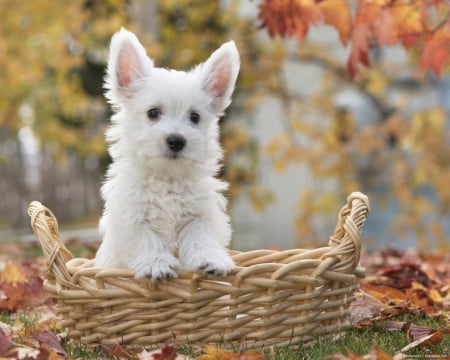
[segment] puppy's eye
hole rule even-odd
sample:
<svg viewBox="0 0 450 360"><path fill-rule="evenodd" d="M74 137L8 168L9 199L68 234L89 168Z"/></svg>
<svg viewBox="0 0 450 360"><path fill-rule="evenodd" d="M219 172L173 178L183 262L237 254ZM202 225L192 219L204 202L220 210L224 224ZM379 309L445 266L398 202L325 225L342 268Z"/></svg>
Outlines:
<svg viewBox="0 0 450 360"><path fill-rule="evenodd" d="M151 109L147 111L147 115L150 120L157 120L161 114L161 112L160 108L151 108Z"/></svg>
<svg viewBox="0 0 450 360"><path fill-rule="evenodd" d="M194 124L198 124L200 120L200 116L197 112L193 111L190 114L190 121Z"/></svg>

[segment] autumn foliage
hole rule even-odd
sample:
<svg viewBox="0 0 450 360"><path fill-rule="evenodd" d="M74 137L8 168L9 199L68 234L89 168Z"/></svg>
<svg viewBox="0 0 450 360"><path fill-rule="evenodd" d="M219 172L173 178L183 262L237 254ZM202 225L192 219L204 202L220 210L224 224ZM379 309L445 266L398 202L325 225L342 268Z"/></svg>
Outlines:
<svg viewBox="0 0 450 360"><path fill-rule="evenodd" d="M352 77L357 73L360 66L370 66L370 50L375 47L400 45L408 50L414 48L420 55L419 65L422 70L432 69L438 76L444 67L450 60L450 19L448 15L448 2L441 0L362 0L358 1L342 0L265 0L260 4L259 13L262 28L266 28L271 36L289 37L294 36L301 40L305 38L310 28L320 24L325 24L335 28L343 45L350 43L350 52L347 62L347 70Z"/></svg>

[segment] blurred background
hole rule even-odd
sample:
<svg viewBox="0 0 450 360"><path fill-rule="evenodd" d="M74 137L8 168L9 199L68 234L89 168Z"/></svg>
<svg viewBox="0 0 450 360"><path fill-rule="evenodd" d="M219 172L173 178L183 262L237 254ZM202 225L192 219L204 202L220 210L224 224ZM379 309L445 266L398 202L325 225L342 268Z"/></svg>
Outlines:
<svg viewBox="0 0 450 360"><path fill-rule="evenodd" d="M342 46L335 29L325 26L312 28L304 42L270 38L257 19L259 1L145 0L88 0L56 1L0 0L3 17L0 26L0 242L32 239L26 208L31 200L39 200L56 214L65 238L74 237L87 241L100 241L96 228L102 206L99 190L108 162L104 134L111 112L103 96L102 87L110 37L123 26L136 33L158 66L185 69L205 60L212 51L231 38L235 40L241 55L241 70L232 104L222 121L222 143L226 151L222 177L230 183L229 200L234 233L232 247L239 250L320 246L326 243L334 228L338 212L351 191L361 191L370 196L372 212L363 232L363 246L368 251L387 247L450 250L450 77L419 73L416 58L398 47L371 49L372 67L364 70L356 81L349 78L346 68L347 48Z"/></svg>

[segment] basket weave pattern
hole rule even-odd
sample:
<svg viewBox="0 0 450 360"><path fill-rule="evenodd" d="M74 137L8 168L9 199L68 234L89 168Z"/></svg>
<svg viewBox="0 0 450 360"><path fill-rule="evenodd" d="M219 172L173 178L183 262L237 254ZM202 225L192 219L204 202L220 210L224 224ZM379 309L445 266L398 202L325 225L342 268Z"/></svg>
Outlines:
<svg viewBox="0 0 450 360"><path fill-rule="evenodd" d="M335 231L329 242L329 246L310 250L294 249L284 251L262 250L244 252L230 251L237 268L229 276L220 278L188 272L178 272L178 278L153 283L144 279L134 279L132 271L125 269L101 269L93 267L93 260L74 258L60 240L57 221L51 211L36 201L29 206L32 227L41 245L47 261L48 271L44 285L46 292L57 302L57 309L63 318L63 327L68 329L69 337L90 345L121 343L133 345L151 345L163 343L175 339L192 343L219 343L223 341L244 340L249 347L259 347L297 343L307 343L320 335L333 334L350 327L348 319L349 305L354 299L353 292L358 288L357 277L363 276L363 271L358 267L360 252L360 233L369 211L368 198L360 193L352 193L339 214Z"/></svg>

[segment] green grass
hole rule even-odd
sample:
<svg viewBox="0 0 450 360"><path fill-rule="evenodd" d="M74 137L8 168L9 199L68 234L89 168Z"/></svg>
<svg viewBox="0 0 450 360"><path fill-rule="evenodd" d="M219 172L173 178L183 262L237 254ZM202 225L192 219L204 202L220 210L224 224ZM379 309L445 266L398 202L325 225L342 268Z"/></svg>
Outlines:
<svg viewBox="0 0 450 360"><path fill-rule="evenodd" d="M340 334L337 339L325 338L318 338L316 342L310 346L303 346L300 344L294 344L290 347L276 348L271 351L265 351L267 359L282 360L317 359L330 359L333 354L340 354L347 355L350 351L355 354L362 356L368 354L374 345L392 356L399 352L402 348L410 343L407 337L406 333L398 331L388 331L385 329L386 321L360 329L354 328ZM405 353L408 357L421 359L427 356L434 355L450 356L450 335L446 334L441 343L423 348L414 348ZM441 329L445 327L445 318L434 318L423 315L403 315L392 320L395 321L409 321L417 325L429 327L435 329ZM195 348L184 345L180 351L181 353L192 356L197 356L200 354L194 350ZM236 344L226 344L222 347L236 351Z"/></svg>
<svg viewBox="0 0 450 360"><path fill-rule="evenodd" d="M80 343L79 341L63 340L62 345L67 354L69 358L74 359L94 359L105 358L105 354L103 352L88 348L85 344Z"/></svg>
<svg viewBox="0 0 450 360"><path fill-rule="evenodd" d="M3 324L11 325L13 324L13 320L11 319L11 315L7 312L0 312L0 322L5 323Z"/></svg>
<svg viewBox="0 0 450 360"><path fill-rule="evenodd" d="M349 330L334 338L319 338L310 346L304 346L295 343L288 347L276 348L263 351L267 359L280 360L321 359L330 359L332 355L337 354L347 355L350 351L355 354L362 356L368 354L374 345L391 355L398 354L399 350L410 343L405 332L397 331L389 331L385 329L387 321L382 321L361 329L355 328ZM90 359L109 358L100 350L91 349L77 341L69 340L62 340L62 345L70 358L75 359ZM446 334L440 343L422 348L414 348L405 353L406 358L425 358L433 355L450 356L450 334ZM442 329L448 326L444 317L431 317L424 314L407 314L392 320L409 322L434 329ZM14 315L23 325L26 338L27 329L35 325L38 319L29 312L19 312ZM183 343L179 347L179 353L195 358L201 354L201 350L199 346ZM229 350L238 351L240 344L236 342L230 343L223 343L219 347ZM0 313L0 321L7 324L13 324L12 314Z"/></svg>

